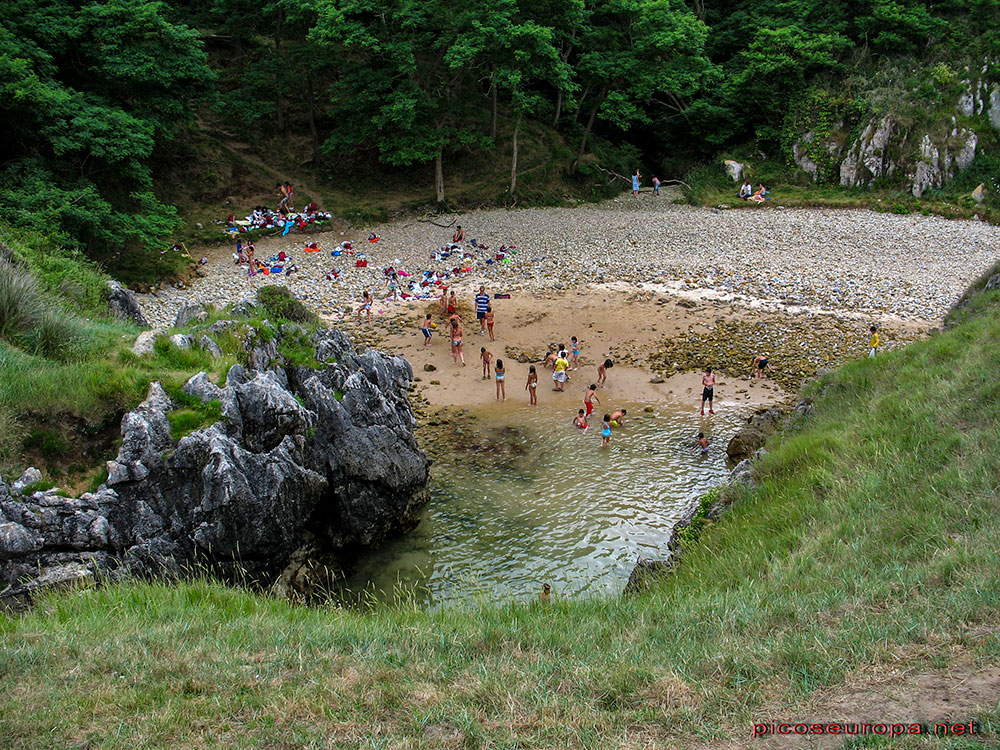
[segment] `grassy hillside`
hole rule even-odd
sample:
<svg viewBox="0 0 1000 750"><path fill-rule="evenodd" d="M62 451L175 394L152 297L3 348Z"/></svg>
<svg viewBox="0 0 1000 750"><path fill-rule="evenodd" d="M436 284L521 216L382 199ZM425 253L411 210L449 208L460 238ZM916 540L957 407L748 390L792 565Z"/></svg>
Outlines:
<svg viewBox="0 0 1000 750"><path fill-rule="evenodd" d="M753 717L783 715L827 688L897 670L1000 663L1000 499L996 490L1000 473L1000 351L1000 291L977 295L954 317L954 328L897 352L853 363L809 386L816 412L772 443L759 468L761 484L743 494L730 513L688 542L679 571L649 593L628 599L520 604L484 601L480 607L424 612L405 605L363 613L331 608L310 609L203 581L180 584L124 584L51 596L26 616L1 618L0 745L25 748L481 747L649 747L745 735ZM995 746L1000 728L1000 704L957 719L981 721L980 736L905 745L971 748ZM902 747L898 741L866 741L853 747Z"/></svg>

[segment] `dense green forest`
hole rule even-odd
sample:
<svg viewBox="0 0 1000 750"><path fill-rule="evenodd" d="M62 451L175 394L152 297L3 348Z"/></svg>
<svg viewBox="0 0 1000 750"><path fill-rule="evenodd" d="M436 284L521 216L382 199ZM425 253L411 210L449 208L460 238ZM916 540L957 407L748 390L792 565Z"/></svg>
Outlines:
<svg viewBox="0 0 1000 750"><path fill-rule="evenodd" d="M666 178L682 178L693 166L727 154L790 165L799 147L815 162L816 182L836 182L830 138L849 141L871 117L891 112L904 128L935 119L947 122L965 88L979 86L985 97L1000 78L1000 0L498 0L489 4L464 0L232 0L148 2L141 0L11 0L0 22L0 84L4 137L0 142L0 221L39 232L58 247L79 249L105 265L120 266L133 252L165 241L178 226L176 191L200 179L196 170L206 134L248 142L266 162L286 164L324 180L411 184L445 202L447 175L503 165L493 193L499 202L518 196L544 201L536 179L541 172L591 193L611 174L627 174L639 165ZM999 173L995 132L980 138L970 180L983 182ZM522 170L518 157L530 146L539 164ZM971 120L985 116L981 105L969 113Z"/></svg>

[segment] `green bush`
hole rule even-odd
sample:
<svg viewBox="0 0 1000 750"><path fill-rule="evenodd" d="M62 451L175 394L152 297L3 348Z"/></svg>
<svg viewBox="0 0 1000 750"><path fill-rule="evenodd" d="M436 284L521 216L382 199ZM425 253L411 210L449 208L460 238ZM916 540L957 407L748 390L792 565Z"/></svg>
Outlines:
<svg viewBox="0 0 1000 750"><path fill-rule="evenodd" d="M318 319L315 313L311 311L299 300L295 299L286 286L263 286L258 291L258 298L269 316L273 318L299 323L312 324L316 323Z"/></svg>

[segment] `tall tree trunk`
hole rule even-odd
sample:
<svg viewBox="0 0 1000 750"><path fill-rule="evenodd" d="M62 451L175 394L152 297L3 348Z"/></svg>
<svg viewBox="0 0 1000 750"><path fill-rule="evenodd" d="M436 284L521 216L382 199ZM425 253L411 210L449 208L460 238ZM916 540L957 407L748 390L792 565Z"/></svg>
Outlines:
<svg viewBox="0 0 1000 750"><path fill-rule="evenodd" d="M438 204L443 203L445 198L442 157L442 151L438 150L435 156L435 182L436 200Z"/></svg>
<svg viewBox="0 0 1000 750"><path fill-rule="evenodd" d="M319 166L322 160L321 155L319 138L315 120L315 99L314 82L312 70L309 69L306 76L307 88L308 118L312 139L313 161L314 166Z"/></svg>
<svg viewBox="0 0 1000 750"><path fill-rule="evenodd" d="M564 93L562 89L559 89L557 96L557 100L555 109L555 113L552 124L553 129L557 127L559 119L561 115L561 108L562 106Z"/></svg>
<svg viewBox="0 0 1000 750"><path fill-rule="evenodd" d="M512 153L511 175L510 188L510 194L514 195L516 188L517 175L518 157L518 142L519 130L521 122L521 117L519 116L513 132Z"/></svg>
<svg viewBox="0 0 1000 750"><path fill-rule="evenodd" d="M602 103L606 92L606 88L602 88L594 106L591 111L578 154L571 171L575 173L585 152L587 143L598 111Z"/></svg>
<svg viewBox="0 0 1000 750"><path fill-rule="evenodd" d="M579 100L578 105L573 117L573 123L576 124L578 120L579 113L583 110L583 104L590 92L591 86L588 84L585 88L582 95Z"/></svg>

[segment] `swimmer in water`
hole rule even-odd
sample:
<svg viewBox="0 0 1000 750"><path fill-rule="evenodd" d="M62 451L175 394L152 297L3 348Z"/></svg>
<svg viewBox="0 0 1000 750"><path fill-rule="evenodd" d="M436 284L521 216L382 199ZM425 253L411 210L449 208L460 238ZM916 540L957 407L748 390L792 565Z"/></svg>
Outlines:
<svg viewBox="0 0 1000 750"><path fill-rule="evenodd" d="M549 583L544 583L542 586L542 590L539 595L539 599L543 604L547 604L551 603L551 587Z"/></svg>
<svg viewBox="0 0 1000 750"><path fill-rule="evenodd" d="M573 419L573 424L585 432L589 427L585 413L584 409L580 409L577 416Z"/></svg>

